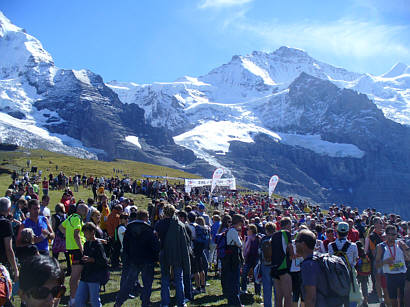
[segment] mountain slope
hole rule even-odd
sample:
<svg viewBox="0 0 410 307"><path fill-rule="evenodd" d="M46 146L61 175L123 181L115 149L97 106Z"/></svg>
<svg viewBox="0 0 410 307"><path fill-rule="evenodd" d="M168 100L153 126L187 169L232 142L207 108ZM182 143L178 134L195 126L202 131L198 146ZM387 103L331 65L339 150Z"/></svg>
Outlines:
<svg viewBox="0 0 410 307"><path fill-rule="evenodd" d="M189 164L193 163L195 168L196 159L192 152L175 144L170 134L165 129L153 127L144 120L144 111L136 105L126 105L119 100L117 94L105 85L101 77L87 70L68 70L55 67L52 58L43 48L39 41L11 23L5 16L0 13L0 51L8 57L0 59L0 141L9 142L31 148L41 148L67 153L81 157L90 157L110 160L114 158L125 158L189 169ZM198 161L200 165L204 162Z"/></svg>

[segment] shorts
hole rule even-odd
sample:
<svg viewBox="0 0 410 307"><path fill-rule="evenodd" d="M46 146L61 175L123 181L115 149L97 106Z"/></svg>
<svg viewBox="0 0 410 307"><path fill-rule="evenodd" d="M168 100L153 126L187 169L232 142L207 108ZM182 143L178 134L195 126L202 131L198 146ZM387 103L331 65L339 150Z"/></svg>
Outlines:
<svg viewBox="0 0 410 307"><path fill-rule="evenodd" d="M289 268L285 269L278 270L273 268L271 270L271 276L276 279L280 279L280 276L285 274L289 274L290 273L290 269Z"/></svg>
<svg viewBox="0 0 410 307"><path fill-rule="evenodd" d="M192 273L198 273L204 271L205 271L208 269L208 265L205 254L202 252L203 253L195 254L192 264Z"/></svg>
<svg viewBox="0 0 410 307"><path fill-rule="evenodd" d="M400 289L402 296L404 293L406 274L404 273L399 273L397 274L385 274L386 276L387 284L387 288L390 299L397 299L397 290Z"/></svg>
<svg viewBox="0 0 410 307"><path fill-rule="evenodd" d="M300 297L302 302L303 301L302 292L302 282L301 273L300 271L298 272L290 272L291 277L292 281L292 301L294 302L298 302Z"/></svg>
<svg viewBox="0 0 410 307"><path fill-rule="evenodd" d="M76 265L81 264L82 253L81 252L79 249L74 249L76 250L68 250L69 256L70 256L70 260L72 265Z"/></svg>

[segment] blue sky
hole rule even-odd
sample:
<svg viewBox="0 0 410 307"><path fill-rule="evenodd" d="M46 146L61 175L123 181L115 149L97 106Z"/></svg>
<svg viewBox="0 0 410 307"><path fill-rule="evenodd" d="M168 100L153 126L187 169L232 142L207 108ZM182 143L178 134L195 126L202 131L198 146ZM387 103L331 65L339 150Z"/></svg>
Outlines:
<svg viewBox="0 0 410 307"><path fill-rule="evenodd" d="M45 0L40 1L24 0L0 0L0 9L11 21L39 39L45 48L52 55L57 66L62 68L77 69L87 68L103 76L104 80L133 81L139 83L150 83L156 81L172 81L184 75L197 76L205 74L214 68L228 62L234 54L245 54L258 50L270 52L284 45L303 49L316 59L354 71L381 74L387 71L397 62L410 63L410 2L406 0L351 0L337 1L305 0L177 0L173 1L159 0L107 0L67 1Z"/></svg>

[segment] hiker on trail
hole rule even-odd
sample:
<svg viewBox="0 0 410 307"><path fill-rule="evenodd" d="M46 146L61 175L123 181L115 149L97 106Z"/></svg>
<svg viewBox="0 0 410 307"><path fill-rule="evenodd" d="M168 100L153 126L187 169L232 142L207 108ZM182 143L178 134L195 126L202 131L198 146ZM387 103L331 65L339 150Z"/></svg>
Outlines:
<svg viewBox="0 0 410 307"><path fill-rule="evenodd" d="M294 255L291 239L292 222L289 217L285 217L280 220L280 230L275 233L272 238L272 276L274 280L276 292L275 299L275 306L279 306L290 307L292 304L292 282L290 274L291 260Z"/></svg>
<svg viewBox="0 0 410 307"><path fill-rule="evenodd" d="M74 307L75 303L75 298L76 292L81 275L81 272L83 268L81 261L84 251L84 247L85 239L83 231L82 233L83 222L85 219L88 212L88 206L84 203L79 203L76 209L76 213L72 214L65 220L60 224L59 229L63 234L64 232L66 239L66 248L70 255L72 267L69 285L70 285L70 298L69 305Z"/></svg>
<svg viewBox="0 0 410 307"><path fill-rule="evenodd" d="M407 270L405 263L405 257L408 258L409 248L403 241L397 239L397 228L392 225L387 225L385 230L386 234L386 241L378 245L377 247L376 266L381 267L386 277L387 289L391 305L394 307L398 306L398 299L403 303L404 295L404 290Z"/></svg>
<svg viewBox="0 0 410 307"><path fill-rule="evenodd" d="M302 295L302 289L301 285L302 283L301 268L301 264L304 260L302 256L297 254L296 245L296 244L295 240L292 240L292 244L294 252L294 256L292 257L292 261L290 269L290 273L292 281L292 298L293 306L298 306L298 304L299 300L304 301L304 299ZM300 225L299 230L307 230L307 227L304 225ZM315 249L317 245L317 241L315 247Z"/></svg>
<svg viewBox="0 0 410 307"><path fill-rule="evenodd" d="M241 293L247 293L248 276L249 272L252 272L258 261L258 255L259 243L260 239L258 235L258 231L256 225L250 224L248 227L246 240L244 244L243 252L244 260L244 265L242 269L241 282ZM261 288L259 283L254 282L255 292L256 295L260 296L261 292Z"/></svg>
<svg viewBox="0 0 410 307"><path fill-rule="evenodd" d="M50 222L51 217L50 208L49 210L48 206L50 199L51 198L47 195L43 195L42 198L40 206L40 213L38 213L42 216L45 216Z"/></svg>
<svg viewBox="0 0 410 307"><path fill-rule="evenodd" d="M60 252L64 253L66 259L67 267L67 276L71 275L71 265L70 256L66 248L66 241L65 236L59 229L59 227L67 217L64 211L65 210L64 205L59 203L55 207L55 214L52 215L51 220L52 228L55 233L55 239L53 240L52 251L52 256L57 259Z"/></svg>
<svg viewBox="0 0 410 307"><path fill-rule="evenodd" d="M120 264L120 251L119 249L115 249L115 238L116 230L120 222L120 217L122 213L122 206L120 205L115 205L112 211L108 217L107 220L106 225L106 229L108 234L110 238L110 244L112 249L111 258L111 264L112 268L119 268Z"/></svg>
<svg viewBox="0 0 410 307"><path fill-rule="evenodd" d="M108 260L105 254L104 248L101 242L95 238L96 226L91 222L87 222L82 228L86 241L84 245L84 252L81 261L83 264L83 269L81 273L81 278L76 292L75 301L75 307L84 307L89 300L91 307L102 307L99 293L100 291L100 285L106 283L108 280Z"/></svg>
<svg viewBox="0 0 410 307"><path fill-rule="evenodd" d="M155 235L153 229L148 223L148 212L145 210L139 210L136 214L136 219L129 222L124 235L123 246L123 266L119 291L116 298L115 307L121 306L128 298L135 288L135 284L138 280L140 273L142 277L143 286L141 294L142 307L149 306L152 289L152 285L154 278L154 264L158 261L159 247L159 243L158 239Z"/></svg>
<svg viewBox="0 0 410 307"><path fill-rule="evenodd" d="M221 251L218 249L217 250L218 268L221 274L220 275L222 291L223 297L227 297L228 292L227 288L227 284L229 281L227 279L226 273L222 266L222 258ZM225 239L227 234L224 232L228 231L232 221L232 219L230 215L224 215L222 218L221 224L219 229L217 235L225 233ZM215 236L215 242L217 246L218 247L217 236Z"/></svg>
<svg viewBox="0 0 410 307"><path fill-rule="evenodd" d="M222 274L224 279L226 295L228 300L228 305L239 306L241 305L240 294L240 268L243 262L242 248L243 244L240 234L244 223L244 219L242 215L238 214L234 214L232 218L232 223L229 229L226 233L226 244L227 252L230 251L221 259L222 265Z"/></svg>
<svg viewBox="0 0 410 307"><path fill-rule="evenodd" d="M50 224L47 218L39 215L40 211L40 205L37 199L32 199L28 202L28 206L30 217L24 220L21 225L19 231L17 238L17 246L20 245L20 237L21 231L25 228L32 228L34 232L35 236L34 241L40 253L47 255L49 254L49 240L54 240L54 233Z"/></svg>
<svg viewBox="0 0 410 307"><path fill-rule="evenodd" d="M313 260L313 253L316 243L316 236L309 230L300 230L295 241L297 254L302 256L304 259L301 265L302 287L302 291L305 303L305 307L328 307L326 299L322 294L327 287L327 283L324 275L321 270L319 262Z"/></svg>
<svg viewBox="0 0 410 307"><path fill-rule="evenodd" d="M339 222L337 226L337 239L333 242L328 245L328 253L331 255L335 255L341 257L345 262L347 266L352 277L353 282L356 282L356 271L354 268L357 262L358 258L358 252L356 244L349 241L347 238L349 231L349 224L345 222ZM358 303L352 302L353 298L350 296L350 306L356 306ZM356 289L358 291L360 290Z"/></svg>
<svg viewBox="0 0 410 307"><path fill-rule="evenodd" d="M15 280L17 280L19 276L19 272L14 251L12 245L13 232L12 225L11 221L7 217L9 216L11 204L9 199L5 197L1 197L0 200L0 263L6 266L9 272L13 274Z"/></svg>
<svg viewBox="0 0 410 307"><path fill-rule="evenodd" d="M262 276L263 296L264 307L272 307L272 295L273 291L274 283L273 279L271 275L272 255L272 249L271 240L272 236L276 231L276 226L271 222L267 222L265 225L265 231L266 235L261 239L259 251L261 260L261 272Z"/></svg>
<svg viewBox="0 0 410 307"><path fill-rule="evenodd" d="M176 291L176 300L178 306L185 306L184 301L184 294L183 275L190 276L189 241L188 235L183 224L178 219L175 215L175 207L167 203L163 208L164 218L158 221L155 228L161 243L160 261L161 269L161 304L164 306L168 306L170 302L170 269L173 269L175 287Z"/></svg>
<svg viewBox="0 0 410 307"><path fill-rule="evenodd" d="M369 257L371 261L372 269L371 276L373 288L371 295L377 295L381 301L382 298L382 288L381 290L382 275L380 271L376 266L375 260L376 258L376 248L378 244L383 242L383 223L380 217L373 217L373 226L369 228L369 233L365 240L365 252Z"/></svg>
<svg viewBox="0 0 410 307"><path fill-rule="evenodd" d="M205 272L208 268L208 264L207 259L205 254L205 250L209 243L210 235L209 228L205 224L204 217L200 216L196 218L195 234L195 238L193 241L193 247L194 257L193 272L195 280L196 290L195 288L192 294L205 293Z"/></svg>
<svg viewBox="0 0 410 307"><path fill-rule="evenodd" d="M349 232L349 224L345 222L340 222L337 227L337 239L333 242L328 245L328 253L332 255L338 253L336 252L341 252L345 253L348 261L347 265L351 268L355 267L358 257L358 253L356 244L351 242L347 240L347 236Z"/></svg>

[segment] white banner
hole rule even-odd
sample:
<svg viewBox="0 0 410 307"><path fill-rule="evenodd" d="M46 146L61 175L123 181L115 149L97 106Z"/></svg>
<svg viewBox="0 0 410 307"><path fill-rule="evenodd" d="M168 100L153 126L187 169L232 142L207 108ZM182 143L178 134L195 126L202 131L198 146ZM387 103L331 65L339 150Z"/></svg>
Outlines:
<svg viewBox="0 0 410 307"><path fill-rule="evenodd" d="M212 178L211 191L211 195L216 185L216 181L220 179L224 173L224 170L221 168L217 168L214 172Z"/></svg>
<svg viewBox="0 0 410 307"><path fill-rule="evenodd" d="M280 178L276 175L275 175L271 177L269 183L269 198L270 198L274 191L278 183L279 179Z"/></svg>
<svg viewBox="0 0 410 307"><path fill-rule="evenodd" d="M189 193L193 187L197 187L210 186L212 185L212 179L185 179L185 190L188 194ZM236 190L236 179L234 178L225 178L223 179L218 179L216 182L216 186L227 186L232 190Z"/></svg>

